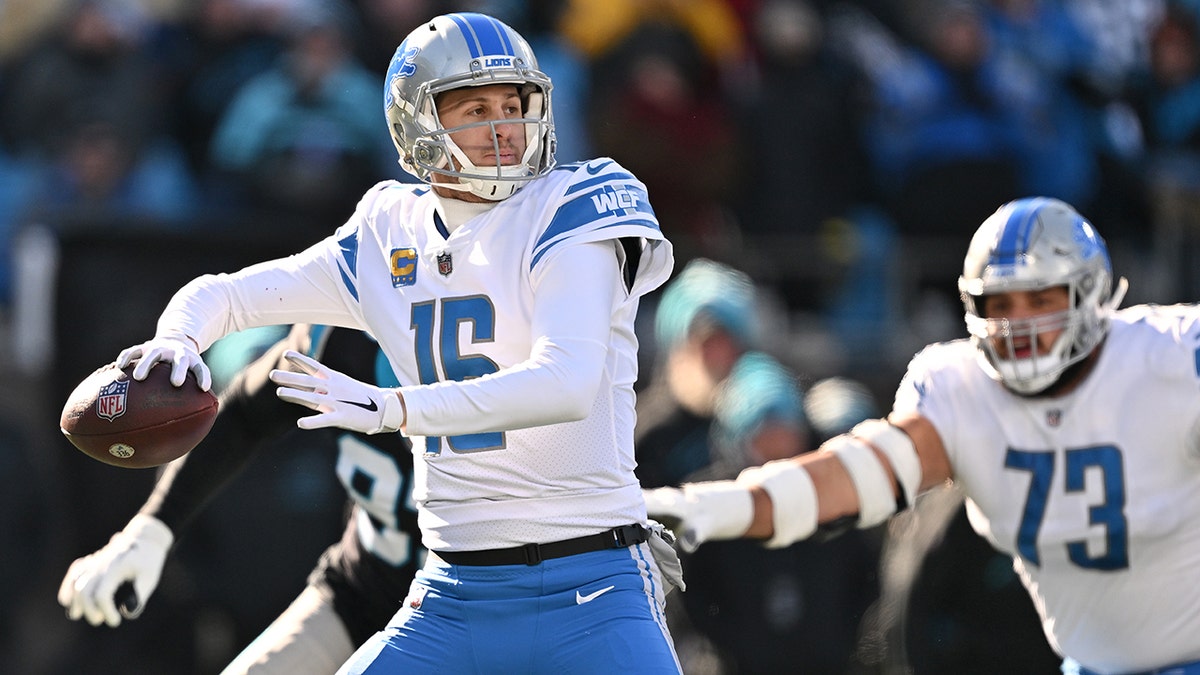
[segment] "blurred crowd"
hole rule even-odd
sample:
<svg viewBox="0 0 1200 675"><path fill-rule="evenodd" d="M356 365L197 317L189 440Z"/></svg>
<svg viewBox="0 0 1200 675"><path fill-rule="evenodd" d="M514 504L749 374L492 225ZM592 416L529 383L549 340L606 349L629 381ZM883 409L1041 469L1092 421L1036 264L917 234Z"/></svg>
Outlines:
<svg viewBox="0 0 1200 675"><path fill-rule="evenodd" d="M148 236L214 237L228 243L274 241L293 252L333 231L368 187L382 179L410 180L398 166L382 112L383 76L395 47L420 20L452 10L483 11L504 20L526 36L552 80L559 162L612 155L646 183L662 228L675 245L677 283L646 306L639 458L646 487L725 475L773 457L771 447L811 447L881 409L916 346L963 334L954 283L970 233L1002 202L1036 193L1068 200L1106 232L1117 270L1133 282L1130 301L1180 302L1200 297L1200 0L226 0L4 0L0 7L0 329L28 332L14 320L55 296L28 292L45 251L31 230L57 238L102 237L113 225ZM688 561L699 580L675 604L674 627L691 672L785 672L760 639L773 637L776 658L803 660L813 672L850 672L895 662L897 642L915 661L923 644L894 636L921 558L955 530L953 498L925 520L848 538L827 549L808 543L772 552L732 542L705 547ZM37 515L8 514L2 547L33 541L9 566L38 565L55 584L72 557L91 548L63 545L39 556L46 528ZM927 611L927 641L972 650L968 631L949 600ZM0 452L10 503L53 501L61 486L31 497L20 453ZM982 593L1017 588L986 550L972 549ZM14 663L55 663L42 646L8 644L18 617L0 619L3 652L38 652ZM0 596L10 608L53 605L53 592L31 583L30 599L6 583ZM4 414L6 446L30 445L17 411ZM217 645L197 626L193 638L212 653L240 647L232 634ZM148 335L158 306L146 306L135 336ZM337 490L293 477L289 490ZM19 358L7 337L0 341L0 361ZM67 634L60 615L38 625ZM973 575L939 573L966 586Z"/></svg>
<svg viewBox="0 0 1200 675"><path fill-rule="evenodd" d="M1200 43L1195 0L470 0L452 3L423 0L7 0L0 10L0 308L13 304L18 234L31 222L82 228L106 216L160 230L227 231L284 238L299 246L324 235L343 219L366 187L383 178L403 179L380 114L382 76L396 43L422 18L454 8L489 12L527 34L554 83L560 162L610 154L647 182L659 217L682 262L701 256L735 265L777 292L784 310L818 316L851 360L880 354L870 334L908 331L914 313L934 327L969 231L1002 201L1032 193L1060 197L1103 225L1118 260L1146 280L1135 293L1187 297L1196 291L1194 194L1200 187L1196 148L1200 123ZM900 352L938 336L936 327L903 342Z"/></svg>

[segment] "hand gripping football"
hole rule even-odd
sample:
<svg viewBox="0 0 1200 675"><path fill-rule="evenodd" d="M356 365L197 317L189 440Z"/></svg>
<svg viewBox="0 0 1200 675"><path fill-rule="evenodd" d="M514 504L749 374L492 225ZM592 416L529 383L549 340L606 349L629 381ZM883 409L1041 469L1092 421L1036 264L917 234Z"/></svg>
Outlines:
<svg viewBox="0 0 1200 675"><path fill-rule="evenodd" d="M97 460L115 466L129 468L151 468L167 463L189 452L207 435L213 425L218 407L218 400L212 393L201 390L193 373L189 371L183 386L175 387L169 381L171 365L159 362L153 366L143 382L132 379L133 364L122 370L113 363L98 369L82 381L69 396L61 414L60 425L62 432L75 447Z"/></svg>

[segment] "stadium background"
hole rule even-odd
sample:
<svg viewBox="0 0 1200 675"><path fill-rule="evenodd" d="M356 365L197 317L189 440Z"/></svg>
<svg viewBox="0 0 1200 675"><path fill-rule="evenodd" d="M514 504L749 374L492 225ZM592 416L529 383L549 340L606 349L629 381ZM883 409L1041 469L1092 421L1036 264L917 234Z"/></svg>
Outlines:
<svg viewBox="0 0 1200 675"><path fill-rule="evenodd" d="M38 673L214 673L295 596L319 552L340 533L342 497L327 449L309 446L298 431L273 446L218 498L182 540L144 617L114 630L67 621L53 596L69 561L104 544L148 494L154 473L114 470L76 453L55 428L64 396L84 375L151 334L155 317L173 290L191 277L289 253L335 227L373 180L400 175L382 121L368 148L347 144L326 174L348 181L320 202L306 200L323 180L300 169L330 155L299 142L249 165L207 151L225 110L200 111L205 98L188 87L224 56L261 72L312 30L329 26L347 36L363 75L380 77L390 51L416 18L451 9L479 9L508 20L530 37L555 81L562 159L614 155L644 180L681 257L717 258L749 272L765 293L761 314L771 350L810 382L837 373L865 382L887 402L909 356L924 343L963 334L953 286L968 234L999 202L1034 191L1070 199L1108 235L1117 271L1131 278L1130 301L1194 301L1200 292L1199 98L1185 94L1200 72L1193 3L1158 0L697 0L422 2L415 0L363 0L335 5L314 0L7 0L0 5L0 370L0 671ZM68 90L67 107L40 108L30 73L68 57L73 43L62 31L90 10L109 24L118 52L148 69L154 124L125 129L115 103L125 90ZM951 651L955 635L996 629L971 624L989 613L975 588L936 578L915 610L926 618L951 605L975 610L942 616L942 645ZM124 182L88 189L76 148L128 142L130 160L104 165ZM219 6L255 17L255 29L223 42L202 31L199 10ZM947 538L963 547L947 567L974 555L1000 585L1011 582L988 551L953 521ZM229 340L213 357L218 376L248 359L270 331ZM993 637L1000 650L1038 637L1032 624ZM183 166L189 189L146 179ZM164 140L179 153L175 164L148 162ZM1023 79L1006 80L998 63L1023 62ZM854 672L886 672L864 656ZM100 47L81 62L112 64ZM108 122L108 130L81 125L79 115ZM1191 64L1169 72L1171 54ZM87 66L68 71L89 83ZM994 616L1024 616L1018 605Z"/></svg>

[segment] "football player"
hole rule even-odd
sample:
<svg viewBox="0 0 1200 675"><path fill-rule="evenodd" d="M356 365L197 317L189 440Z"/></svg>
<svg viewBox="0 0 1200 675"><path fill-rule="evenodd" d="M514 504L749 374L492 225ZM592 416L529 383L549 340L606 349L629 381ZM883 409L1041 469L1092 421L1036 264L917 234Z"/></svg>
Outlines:
<svg viewBox="0 0 1200 675"><path fill-rule="evenodd" d="M332 426L369 433L402 432L414 444L414 497L427 558L398 614L344 666L345 672L429 670L430 663L447 672L680 672L662 608L679 561L657 525L648 521L634 466L632 436L637 365L635 319L641 296L659 287L670 275L674 259L641 182L610 157L556 168L550 81L523 37L495 18L469 12L437 16L413 30L396 51L385 80L384 110L403 167L422 183L381 182L366 192L351 218L326 239L295 255L226 274L201 276L179 289L160 317L155 337L118 355L120 366L138 360L132 376L141 379L158 360L172 363L172 380L181 385L189 368L203 384L212 379L199 353L229 332L255 326L304 322L364 329L376 338L401 386L371 386L295 351L284 355L303 372L273 371L280 398L315 410L296 424L305 430Z"/></svg>
<svg viewBox="0 0 1200 675"><path fill-rule="evenodd" d="M928 346L912 359L887 419L868 420L825 443L816 453L745 470L736 480L657 489L646 494L650 514L681 519L680 544L691 548L707 540L751 537L776 547L849 524L870 528L909 504L923 491L950 479L966 494L971 525L995 547L1013 556L1015 569L1034 600L1050 643L1064 657L1064 673L1200 672L1200 452L1200 305L1136 306L1116 311L1127 285L1122 278L1114 290L1107 246L1092 225L1069 205L1049 198L1026 198L1005 204L982 223L970 243L959 284L970 338Z"/></svg>
<svg viewBox="0 0 1200 675"><path fill-rule="evenodd" d="M141 614L156 587L172 545L211 497L244 467L256 451L294 426L303 409L279 400L267 375L272 369L289 367L283 355L288 349L308 354L359 378L388 387L396 381L376 343L360 331L299 325L238 375L222 394L220 412L209 435L185 457L168 465L139 513L99 551L74 561L64 578L57 597L72 619L113 626ZM330 428L330 442L337 445L336 471L353 504L342 539L325 550L300 596L222 672L226 674L331 674L362 642L385 625L401 602L423 557L415 511L411 507L412 461L410 444L399 434L370 435ZM132 583L133 596L126 596L122 586Z"/></svg>

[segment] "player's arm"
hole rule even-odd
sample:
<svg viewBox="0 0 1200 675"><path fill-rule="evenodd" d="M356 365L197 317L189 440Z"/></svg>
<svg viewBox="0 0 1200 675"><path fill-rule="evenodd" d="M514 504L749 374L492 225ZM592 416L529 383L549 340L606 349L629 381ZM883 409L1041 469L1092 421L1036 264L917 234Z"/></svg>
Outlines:
<svg viewBox="0 0 1200 675"><path fill-rule="evenodd" d="M137 362L131 374L135 380L144 380L155 362L166 362L172 365L171 380L176 386L181 385L188 371L194 372L202 389L207 390L211 382L209 370L200 355L217 340L232 333L254 327L297 323L357 327L360 323L351 305L355 303L355 270L342 269L337 237L354 238L354 229L348 225L349 233L335 235L296 255L250 266L231 274L208 274L193 279L175 293L158 319L155 336L146 342L123 349L115 360L121 369Z"/></svg>
<svg viewBox="0 0 1200 675"><path fill-rule="evenodd" d="M122 617L136 618L156 587L168 553L176 538L217 492L233 479L266 443L292 428L299 413L296 408L279 401L267 376L272 368L282 365L282 355L288 348L306 349L309 333L306 327L299 326L238 375L222 394L220 409L211 431L193 451L165 468L148 500L122 531L116 533L105 547L72 563L60 587L58 597L71 619L84 619L93 624L119 625Z"/></svg>
<svg viewBox="0 0 1200 675"><path fill-rule="evenodd" d="M675 524L681 545L690 550L709 539L763 538L770 547L783 547L821 532L834 533L849 525L867 528L883 523L893 514L910 505L919 493L950 478L950 466L942 440L928 419L914 415L886 420L870 420L824 443L817 451L747 469L736 480L688 484L678 488L662 488L644 491L649 515Z"/></svg>
<svg viewBox="0 0 1200 675"><path fill-rule="evenodd" d="M537 285L531 332L534 337L531 354L523 361L485 375L461 381L449 381L387 389L360 382L301 355L287 356L304 374L274 373L271 378L280 386L279 397L319 412L299 420L302 429L336 426L366 433L402 430L408 435L434 436L506 430L575 421L588 415L603 377L611 328L612 309L624 284L615 242L601 241L567 247L547 262Z"/></svg>

